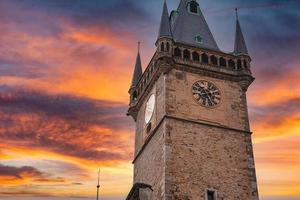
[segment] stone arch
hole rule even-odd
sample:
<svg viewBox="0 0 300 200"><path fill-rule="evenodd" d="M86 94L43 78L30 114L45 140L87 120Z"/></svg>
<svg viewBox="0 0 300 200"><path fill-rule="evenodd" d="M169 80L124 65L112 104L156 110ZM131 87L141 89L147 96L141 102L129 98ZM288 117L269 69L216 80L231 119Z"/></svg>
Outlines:
<svg viewBox="0 0 300 200"><path fill-rule="evenodd" d="M247 60L244 60L244 67L245 69L249 69L249 66Z"/></svg>
<svg viewBox="0 0 300 200"><path fill-rule="evenodd" d="M231 59L228 61L228 64L231 69L235 69L236 65L234 61Z"/></svg>
<svg viewBox="0 0 300 200"><path fill-rule="evenodd" d="M200 61L200 57L198 53L197 52L193 52L192 55L193 61Z"/></svg>
<svg viewBox="0 0 300 200"><path fill-rule="evenodd" d="M166 51L168 51L169 53L170 49L170 45L168 41L166 44Z"/></svg>
<svg viewBox="0 0 300 200"><path fill-rule="evenodd" d="M220 65L222 67L226 67L227 66L226 61L226 59L222 57L219 59Z"/></svg>
<svg viewBox="0 0 300 200"><path fill-rule="evenodd" d="M181 51L177 46L174 50L174 56L177 57L181 57L182 56L182 52Z"/></svg>
<svg viewBox="0 0 300 200"><path fill-rule="evenodd" d="M160 50L161 48L161 51L165 51L165 46L163 42L161 44Z"/></svg>
<svg viewBox="0 0 300 200"><path fill-rule="evenodd" d="M242 62L239 58L237 61L237 68L238 70L242 70Z"/></svg>
<svg viewBox="0 0 300 200"><path fill-rule="evenodd" d="M218 58L216 56L212 55L210 58L212 64L214 65L218 65Z"/></svg>
<svg viewBox="0 0 300 200"><path fill-rule="evenodd" d="M189 60L190 60L191 55L190 57L190 51L186 49L183 51L183 58Z"/></svg>
<svg viewBox="0 0 300 200"><path fill-rule="evenodd" d="M205 54L202 54L201 58L202 56L202 62L208 64L209 63L209 59L208 55L204 53Z"/></svg>

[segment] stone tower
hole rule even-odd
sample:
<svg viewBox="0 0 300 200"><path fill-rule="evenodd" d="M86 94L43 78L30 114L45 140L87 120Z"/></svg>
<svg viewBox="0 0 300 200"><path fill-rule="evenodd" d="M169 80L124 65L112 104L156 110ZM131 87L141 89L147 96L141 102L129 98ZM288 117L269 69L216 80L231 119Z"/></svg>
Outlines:
<svg viewBox="0 0 300 200"><path fill-rule="evenodd" d="M238 18L236 24L236 34L235 47L233 53L225 53L219 49L196 0L181 0L178 8L169 15L166 2L164 2L162 15L158 38L156 42L157 50L143 73L139 53L138 54L130 91L130 102L128 113L134 120L136 124L134 164L134 186L126 199L160 200L258 200L258 193L250 129L247 108L246 91L254 79L251 73L250 65L251 59L248 53Z"/></svg>

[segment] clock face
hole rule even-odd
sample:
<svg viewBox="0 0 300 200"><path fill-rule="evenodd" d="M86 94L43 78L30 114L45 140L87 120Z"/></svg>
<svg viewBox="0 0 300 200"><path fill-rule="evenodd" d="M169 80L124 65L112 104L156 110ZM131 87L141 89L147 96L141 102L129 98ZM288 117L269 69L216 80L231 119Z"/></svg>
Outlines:
<svg viewBox="0 0 300 200"><path fill-rule="evenodd" d="M154 111L155 101L155 96L153 93L148 100L146 104L145 117L145 122L147 125L150 121L152 117Z"/></svg>
<svg viewBox="0 0 300 200"><path fill-rule="evenodd" d="M207 107L214 107L216 106L220 103L221 99L221 94L219 90L213 83L203 80L199 81L197 81L192 87L192 93L194 97L200 105Z"/></svg>

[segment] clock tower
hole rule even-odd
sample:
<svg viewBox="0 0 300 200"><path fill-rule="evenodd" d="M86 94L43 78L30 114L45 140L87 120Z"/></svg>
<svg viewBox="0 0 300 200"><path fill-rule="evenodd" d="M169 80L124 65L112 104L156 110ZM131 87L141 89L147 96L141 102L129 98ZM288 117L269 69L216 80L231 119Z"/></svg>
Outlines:
<svg viewBox="0 0 300 200"><path fill-rule="evenodd" d="M143 73L141 65L140 52L138 54L130 91L130 101L128 113L134 120L136 126L134 160L134 185L126 199L160 200L258 200L258 193L250 129L248 115L246 95L247 90L254 79L251 73L250 63L251 59L248 53L238 17L236 23L236 31L234 52L226 53L219 49L196 0L181 0L177 10L173 11L169 15L166 2L164 2L158 38L156 42L157 50Z"/></svg>

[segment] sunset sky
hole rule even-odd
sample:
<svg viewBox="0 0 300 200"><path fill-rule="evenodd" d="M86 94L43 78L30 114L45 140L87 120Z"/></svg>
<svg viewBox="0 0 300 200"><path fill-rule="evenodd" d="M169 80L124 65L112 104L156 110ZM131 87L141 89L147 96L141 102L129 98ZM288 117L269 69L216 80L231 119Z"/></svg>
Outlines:
<svg viewBox="0 0 300 200"><path fill-rule="evenodd" d="M101 200L120 200L126 197L132 185L132 165L134 138L134 124L132 119L126 116L128 101L128 93L137 50L137 41L142 41L141 54L144 69L155 51L155 46L163 0L0 0L0 199L7 197L40 197L50 197L54 199L58 197L95 197L98 166L101 167ZM227 53L233 50L235 27L235 7L239 8L240 21L252 60L252 71L256 79L248 92L248 101L256 162L259 191L262 200L300 200L300 194L300 11L300 0L200 0L200 5L219 47ZM167 0L169 11L177 7L179 0Z"/></svg>

